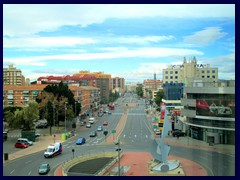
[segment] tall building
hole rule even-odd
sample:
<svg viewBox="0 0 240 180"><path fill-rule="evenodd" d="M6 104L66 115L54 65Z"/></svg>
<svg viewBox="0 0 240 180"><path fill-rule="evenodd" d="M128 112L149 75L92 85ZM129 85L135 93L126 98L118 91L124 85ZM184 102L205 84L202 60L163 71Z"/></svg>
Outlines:
<svg viewBox="0 0 240 180"><path fill-rule="evenodd" d="M215 81L215 83L218 79L218 68L210 68L210 65L208 64L197 64L197 61L195 57L191 58L187 61L185 57L184 56L183 64L181 65L169 65L168 68L164 69L163 70L163 83L184 83L185 87L186 86L190 83L197 77L203 79L201 80Z"/></svg>
<svg viewBox="0 0 240 180"><path fill-rule="evenodd" d="M163 86L164 96L166 100L181 100L182 97L183 99L183 95L184 87L183 83L167 83L163 84Z"/></svg>
<svg viewBox="0 0 240 180"><path fill-rule="evenodd" d="M96 82L97 80L97 88L101 89L100 90L100 94L101 100L103 103L107 103L109 99L109 93L111 89L111 76L110 74L106 74L102 72L98 72L82 71L77 72L79 73L74 74L74 76L89 75L95 76L97 78Z"/></svg>
<svg viewBox="0 0 240 180"><path fill-rule="evenodd" d="M185 132L192 138L204 141L209 143L220 144L235 144L235 81L229 81L207 82L198 80L193 82L187 87L185 87L184 96L181 102L184 107L185 108L181 109L182 114L179 118L180 128Z"/></svg>
<svg viewBox="0 0 240 180"><path fill-rule="evenodd" d="M124 94L125 92L125 82L124 78L116 77L114 78L111 79L112 84L111 82L111 88L113 92L117 92L121 95L120 96Z"/></svg>
<svg viewBox="0 0 240 180"><path fill-rule="evenodd" d="M9 65L9 67L7 68L3 68L3 84L6 85L16 85L20 86L25 84L25 78L22 74L22 71L20 69L16 69L16 68L12 66L14 65Z"/></svg>

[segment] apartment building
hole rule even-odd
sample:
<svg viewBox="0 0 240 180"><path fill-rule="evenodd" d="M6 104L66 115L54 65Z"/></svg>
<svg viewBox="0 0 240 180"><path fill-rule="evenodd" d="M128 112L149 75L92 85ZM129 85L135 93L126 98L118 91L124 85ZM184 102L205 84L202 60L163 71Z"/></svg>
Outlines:
<svg viewBox="0 0 240 180"><path fill-rule="evenodd" d="M184 58L183 63L182 65L169 65L168 68L164 69L163 70L163 83L184 83L185 87L186 86L193 81L194 78L197 77L201 78L202 80L206 79L213 82L214 81L216 82L218 79L218 68L211 68L209 64L197 64L197 61L195 57L188 59Z"/></svg>
<svg viewBox="0 0 240 180"><path fill-rule="evenodd" d="M103 103L107 103L109 99L109 93L112 89L111 88L111 76L110 74L106 74L103 72L98 72L82 71L77 72L79 73L74 74L74 76L91 75L96 77L96 87L100 89L100 94L101 102Z"/></svg>
<svg viewBox="0 0 240 180"><path fill-rule="evenodd" d="M17 86L7 85L3 87L3 107L12 106L24 107L28 106L29 102L34 100L35 101L39 93L41 93L43 90L48 84L33 84L35 85L23 86ZM97 108L100 102L100 92L99 88L88 86L81 87L77 86L69 86L69 88L72 92L74 95L74 99L79 102L81 103L82 108L82 112L89 111L93 110Z"/></svg>
<svg viewBox="0 0 240 180"><path fill-rule="evenodd" d="M15 69L17 68L12 66L14 65L9 65L9 67L7 68L3 68L3 84L6 85L15 85L20 86L25 85L25 78L22 74L22 71L19 69Z"/></svg>
<svg viewBox="0 0 240 180"><path fill-rule="evenodd" d="M156 96L158 91L163 89L162 85L162 81L160 80L150 79L146 79L148 80L144 80L142 88L143 90L143 97L155 99Z"/></svg>
<svg viewBox="0 0 240 180"><path fill-rule="evenodd" d="M121 95L120 96L124 94L125 92L125 82L124 78L116 77L112 78L111 79L111 86L112 92L117 92Z"/></svg>

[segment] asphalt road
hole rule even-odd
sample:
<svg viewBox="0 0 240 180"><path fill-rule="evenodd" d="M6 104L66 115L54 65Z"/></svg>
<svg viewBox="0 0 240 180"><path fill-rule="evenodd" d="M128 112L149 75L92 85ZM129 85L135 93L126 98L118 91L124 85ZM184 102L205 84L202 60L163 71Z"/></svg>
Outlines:
<svg viewBox="0 0 240 180"><path fill-rule="evenodd" d="M157 142L155 141L151 127L151 123L144 112L145 105L143 100L139 100L135 95L127 95L123 98L120 98L116 101L117 105L115 109L110 116L106 114L102 117L89 129L77 133L77 136L63 143L63 150L62 154L53 158L47 159L43 158L43 151L17 159L5 164L4 165L3 176L37 176L39 165L44 162L50 163L51 169L49 175L53 175L54 169L63 162L73 157L72 149L75 149L74 156L78 156L104 151L115 151L115 145L111 144L105 145L100 143L104 140L105 136L99 132L97 137L91 138L88 136L90 131L94 130L105 121L109 123L107 127L105 127L110 133L117 125L126 108L126 103L137 103L139 106L128 108L129 109L124 129L119 137L121 141L121 147L123 151L134 151L151 152L156 157ZM206 169L209 176L235 176L235 157L226 154L210 151L179 146L171 146L170 154L192 160L202 165ZM76 146L75 143L78 137L85 137L87 140L86 144L80 146Z"/></svg>

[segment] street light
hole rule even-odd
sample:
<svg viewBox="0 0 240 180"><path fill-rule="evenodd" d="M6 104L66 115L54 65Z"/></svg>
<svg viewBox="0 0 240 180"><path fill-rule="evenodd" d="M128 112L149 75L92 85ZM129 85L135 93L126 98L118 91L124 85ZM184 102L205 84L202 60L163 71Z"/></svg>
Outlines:
<svg viewBox="0 0 240 180"><path fill-rule="evenodd" d="M67 106L66 108L67 102L65 102L65 134L67 132L66 127L66 116Z"/></svg>
<svg viewBox="0 0 240 180"><path fill-rule="evenodd" d="M75 115L77 118L76 107L77 102L75 100Z"/></svg>
<svg viewBox="0 0 240 180"><path fill-rule="evenodd" d="M120 176L120 154L121 150L120 145L120 140L119 138L117 143L114 144L118 146L116 150L117 152L118 150L118 176Z"/></svg>
<svg viewBox="0 0 240 180"><path fill-rule="evenodd" d="M72 149L73 157L74 160L74 151L76 150Z"/></svg>

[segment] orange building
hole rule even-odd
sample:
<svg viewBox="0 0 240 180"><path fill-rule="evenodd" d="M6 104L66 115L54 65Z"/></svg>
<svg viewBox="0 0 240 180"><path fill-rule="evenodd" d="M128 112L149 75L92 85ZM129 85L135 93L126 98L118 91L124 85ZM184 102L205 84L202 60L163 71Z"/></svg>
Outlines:
<svg viewBox="0 0 240 180"><path fill-rule="evenodd" d="M33 100L35 101L37 97L37 95L43 91L43 89L48 85L46 84L33 84L35 85L25 86L17 86L7 85L3 87L3 107L12 106L24 107L28 106L29 102ZM79 102L80 102L82 107L82 111L86 111L92 109L94 110L99 105L100 99L100 93L99 89L94 87L88 86L81 87L77 86L69 86L69 88L72 92L74 95L74 99Z"/></svg>

